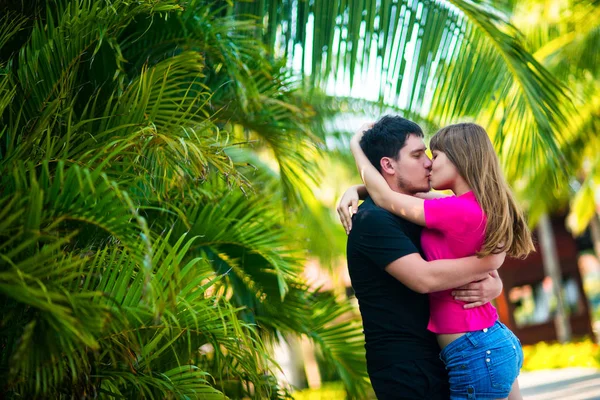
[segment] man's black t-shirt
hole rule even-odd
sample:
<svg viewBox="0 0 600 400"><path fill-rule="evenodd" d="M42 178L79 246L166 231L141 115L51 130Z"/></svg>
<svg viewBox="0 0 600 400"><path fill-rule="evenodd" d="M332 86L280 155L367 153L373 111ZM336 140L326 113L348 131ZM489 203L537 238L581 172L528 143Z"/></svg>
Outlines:
<svg viewBox="0 0 600 400"><path fill-rule="evenodd" d="M353 221L347 244L347 257L350 277L359 305L363 321L367 362L369 369L380 368L398 362L438 357L439 349L434 334L427 330L429 315L429 305L427 295L414 292L385 271L386 267L395 260L413 253L420 253L420 239L421 227L398 217L375 205L371 199L367 198L353 217Z"/></svg>

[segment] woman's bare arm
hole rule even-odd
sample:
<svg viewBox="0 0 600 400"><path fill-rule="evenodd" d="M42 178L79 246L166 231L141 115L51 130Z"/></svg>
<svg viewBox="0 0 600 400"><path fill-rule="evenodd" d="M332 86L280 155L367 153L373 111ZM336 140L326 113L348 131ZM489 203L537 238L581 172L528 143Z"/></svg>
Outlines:
<svg viewBox="0 0 600 400"><path fill-rule="evenodd" d="M370 196L377 205L403 218L420 225L425 226L424 207L424 200L419 198L399 193L393 191L380 173L371 163L362 150L359 143L362 136L362 132L352 138L350 146L356 162L358 170Z"/></svg>
<svg viewBox="0 0 600 400"><path fill-rule="evenodd" d="M415 194L414 196L425 200L428 199L436 199L443 198L451 196L450 195L435 191L431 191L429 192L420 192Z"/></svg>

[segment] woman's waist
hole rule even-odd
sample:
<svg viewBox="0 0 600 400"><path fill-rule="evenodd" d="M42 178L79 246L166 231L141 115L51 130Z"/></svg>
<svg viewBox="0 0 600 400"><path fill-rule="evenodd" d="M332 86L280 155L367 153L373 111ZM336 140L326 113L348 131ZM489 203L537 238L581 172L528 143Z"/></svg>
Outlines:
<svg viewBox="0 0 600 400"><path fill-rule="evenodd" d="M457 339L465 335L468 332L463 332L459 333L443 334L438 334L436 335L438 344L439 344L440 349L443 349L448 345Z"/></svg>
<svg viewBox="0 0 600 400"><path fill-rule="evenodd" d="M485 331L493 326L498 320L498 316L496 310L492 307L493 312L483 317L469 320L470 319L455 320L450 322L431 319L428 325L428 329L432 332L436 334L437 341L441 349L443 349L448 345L463 336L469 333L475 332L480 330Z"/></svg>
<svg viewBox="0 0 600 400"><path fill-rule="evenodd" d="M466 303L452 299L450 300L441 300L430 297L430 318L428 326L429 330L437 334L459 334L489 327L499 318L496 309L489 303L476 307L468 309L463 308Z"/></svg>

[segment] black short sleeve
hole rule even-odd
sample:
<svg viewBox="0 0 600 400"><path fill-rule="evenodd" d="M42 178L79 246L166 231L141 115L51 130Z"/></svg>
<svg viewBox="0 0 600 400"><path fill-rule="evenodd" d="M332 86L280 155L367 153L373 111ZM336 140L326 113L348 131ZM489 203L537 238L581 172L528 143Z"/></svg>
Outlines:
<svg viewBox="0 0 600 400"><path fill-rule="evenodd" d="M348 238L347 249L348 269L355 295L358 301L364 327L366 356L369 368L380 369L385 366L404 361L429 358L438 359L439 348L434 334L427 330L429 315L429 305L428 296L411 290L384 269L391 263L409 254L420 253L420 241L421 227L398 217L376 206L371 199L366 199L353 218L353 225Z"/></svg>
<svg viewBox="0 0 600 400"><path fill-rule="evenodd" d="M380 269L384 269L391 263L398 259L410 254L419 253L419 251L413 242L406 234L403 224L399 223L398 218L383 209L374 208L355 214L353 221L353 225L349 239L352 243L356 251L361 253Z"/></svg>

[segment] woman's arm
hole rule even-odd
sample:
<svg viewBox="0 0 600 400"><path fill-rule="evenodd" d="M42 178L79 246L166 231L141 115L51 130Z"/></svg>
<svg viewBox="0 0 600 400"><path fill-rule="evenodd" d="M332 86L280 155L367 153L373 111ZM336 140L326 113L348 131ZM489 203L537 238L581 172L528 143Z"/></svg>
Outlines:
<svg viewBox="0 0 600 400"><path fill-rule="evenodd" d="M350 144L351 150L354 156L358 170L370 196L377 205L403 218L420 225L425 226L424 207L424 200L419 198L395 192L390 187L385 179L371 163L362 150L360 146L360 140L363 132L360 132L353 137Z"/></svg>
<svg viewBox="0 0 600 400"><path fill-rule="evenodd" d="M359 200L363 200L369 195L364 184L352 186L344 193L338 202L336 209L338 213L341 222L348 235L352 227L352 216L357 212Z"/></svg>
<svg viewBox="0 0 600 400"><path fill-rule="evenodd" d="M414 196L425 200L426 199L436 199L443 198L451 196L450 195L439 192L433 191L429 191L431 192L420 192L415 194Z"/></svg>
<svg viewBox="0 0 600 400"><path fill-rule="evenodd" d="M349 234L352 227L352 217L357 211L359 200L364 200L369 194L364 184L360 184L349 187L344 193L338 202L336 209L340 220L347 234ZM422 199L437 199L450 196L440 192L431 191L429 192L424 192L416 193L415 196Z"/></svg>

